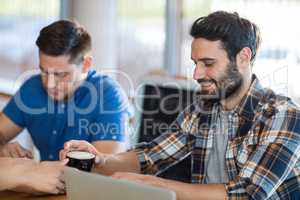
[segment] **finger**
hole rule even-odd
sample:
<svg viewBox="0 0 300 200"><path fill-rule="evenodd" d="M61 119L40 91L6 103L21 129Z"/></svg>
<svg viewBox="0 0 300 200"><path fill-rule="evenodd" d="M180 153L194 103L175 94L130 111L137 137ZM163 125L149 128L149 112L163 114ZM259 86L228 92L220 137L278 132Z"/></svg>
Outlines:
<svg viewBox="0 0 300 200"><path fill-rule="evenodd" d="M31 158L33 158L32 153L32 152L22 147L21 145L17 144L16 146L16 150L18 153L20 157L25 157L33 159Z"/></svg>
<svg viewBox="0 0 300 200"><path fill-rule="evenodd" d="M90 146L92 146L91 144L85 141L79 140L72 140L68 142L66 142L64 146L65 150L73 151L75 150L88 151Z"/></svg>
<svg viewBox="0 0 300 200"><path fill-rule="evenodd" d="M65 178L64 173L61 173L61 175L59 177L60 182L65 185Z"/></svg>
<svg viewBox="0 0 300 200"><path fill-rule="evenodd" d="M67 159L64 159L61 161L60 162L61 165L64 166L69 162L69 159L65 158Z"/></svg>
<svg viewBox="0 0 300 200"><path fill-rule="evenodd" d="M91 145L92 146L88 146L88 152L89 152L95 155L99 154L99 153L95 147Z"/></svg>
<svg viewBox="0 0 300 200"><path fill-rule="evenodd" d="M96 156L95 158L95 162L94 160L95 164L102 164L100 165L104 164L104 161L102 157L100 156Z"/></svg>
<svg viewBox="0 0 300 200"><path fill-rule="evenodd" d="M25 154L26 158L33 159L33 153L30 151L26 149L25 148L25 152L26 156Z"/></svg>
<svg viewBox="0 0 300 200"><path fill-rule="evenodd" d="M51 194L59 194L60 192L61 191L57 188L54 188L56 189L52 189L52 190L48 192Z"/></svg>
<svg viewBox="0 0 300 200"><path fill-rule="evenodd" d="M60 192L57 194L62 194L60 195L65 194L66 194L66 188L63 189L58 191Z"/></svg>
<svg viewBox="0 0 300 200"><path fill-rule="evenodd" d="M65 191L65 183L60 181L58 181L56 185L56 188L60 191Z"/></svg>
<svg viewBox="0 0 300 200"><path fill-rule="evenodd" d="M64 160L67 156L67 154L69 151L64 149L60 151L59 154L59 158L60 160Z"/></svg>
<svg viewBox="0 0 300 200"><path fill-rule="evenodd" d="M19 144L14 145L12 146L13 150L14 152L15 150L16 155L17 153L19 157L25 157L26 155L22 148Z"/></svg>
<svg viewBox="0 0 300 200"><path fill-rule="evenodd" d="M45 188L44 188L40 190L44 193L53 194L59 194L60 192L60 187L61 187L58 182L57 180L49 180L48 184L47 182L46 184L47 184ZM53 181L55 182L52 182Z"/></svg>
<svg viewBox="0 0 300 200"><path fill-rule="evenodd" d="M59 194L65 194L66 192L66 187L64 179L63 181L64 178L62 174L58 179L58 181L56 187L59 191Z"/></svg>
<svg viewBox="0 0 300 200"><path fill-rule="evenodd" d="M80 140L71 140L67 142L64 144L64 149L69 149L73 147L73 148L78 146L82 143L81 142Z"/></svg>
<svg viewBox="0 0 300 200"><path fill-rule="evenodd" d="M22 148L22 147L18 142L14 142L9 144L7 145L9 146L7 146L11 156L17 158L27 157L26 156L26 152L24 148Z"/></svg>
<svg viewBox="0 0 300 200"><path fill-rule="evenodd" d="M17 149L11 148L7 150L9 151L8 152L10 156L10 157L15 158L20 158L20 156L18 152L15 150Z"/></svg>
<svg viewBox="0 0 300 200"><path fill-rule="evenodd" d="M111 155L109 155L99 153L95 154L95 162L94 160L95 164L104 165L105 165L105 164L108 159L114 157Z"/></svg>

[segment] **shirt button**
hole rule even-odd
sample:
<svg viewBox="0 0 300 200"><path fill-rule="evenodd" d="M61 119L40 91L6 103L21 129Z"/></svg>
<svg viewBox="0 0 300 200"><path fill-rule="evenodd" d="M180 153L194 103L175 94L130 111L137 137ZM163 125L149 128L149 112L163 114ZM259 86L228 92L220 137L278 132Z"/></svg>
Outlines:
<svg viewBox="0 0 300 200"><path fill-rule="evenodd" d="M50 161L51 160L55 159L54 158L54 157L51 153L49 156Z"/></svg>
<svg viewBox="0 0 300 200"><path fill-rule="evenodd" d="M57 133L57 131L55 129L53 132L53 135L56 135Z"/></svg>
<svg viewBox="0 0 300 200"><path fill-rule="evenodd" d="M61 108L65 109L63 108L65 108L65 104L61 104Z"/></svg>

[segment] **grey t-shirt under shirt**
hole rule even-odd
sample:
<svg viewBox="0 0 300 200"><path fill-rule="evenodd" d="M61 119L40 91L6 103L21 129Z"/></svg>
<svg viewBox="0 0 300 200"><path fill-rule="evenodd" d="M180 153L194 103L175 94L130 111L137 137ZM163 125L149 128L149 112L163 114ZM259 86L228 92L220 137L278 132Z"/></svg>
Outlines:
<svg viewBox="0 0 300 200"><path fill-rule="evenodd" d="M212 123L215 123L215 130L213 136L213 146L209 155L207 166L206 181L208 183L227 183L228 181L228 176L226 168L226 159L225 161L228 138L228 129L232 122L232 120L229 120L230 115L233 116L234 111L224 111L221 108L216 120L215 118Z"/></svg>

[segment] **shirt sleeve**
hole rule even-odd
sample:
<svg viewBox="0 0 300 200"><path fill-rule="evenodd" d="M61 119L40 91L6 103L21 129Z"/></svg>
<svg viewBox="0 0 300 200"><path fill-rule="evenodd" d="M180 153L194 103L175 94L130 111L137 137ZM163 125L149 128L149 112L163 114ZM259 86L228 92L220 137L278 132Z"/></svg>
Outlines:
<svg viewBox="0 0 300 200"><path fill-rule="evenodd" d="M260 200L272 198L270 199L280 199L281 197L290 194L281 194L278 198L277 194L279 186L288 179L299 160L300 154L300 133L299 135L300 125L299 121L300 117L299 112L295 111L287 111L287 112L279 114L273 119L275 119L270 125L266 126L268 130L263 131L260 137L261 141L255 151L251 154L235 180L228 183L225 186L228 195L228 199L251 199ZM292 188L292 184L288 187ZM285 192L287 191L285 187Z"/></svg>
<svg viewBox="0 0 300 200"><path fill-rule="evenodd" d="M25 127L25 115L24 110L26 109L25 102L24 93L24 89L22 86L17 92L10 100L6 106L4 107L3 112L10 120L20 127L23 128Z"/></svg>
<svg viewBox="0 0 300 200"><path fill-rule="evenodd" d="M98 130L96 134L92 134L92 138L91 141L106 140L120 141L124 142L127 138L128 114L128 100L124 92L121 88L115 81L111 80L106 80L99 84L103 84L99 92L99 112L96 121Z"/></svg>
<svg viewBox="0 0 300 200"><path fill-rule="evenodd" d="M176 164L188 156L191 152L195 141L194 136L183 131L181 127L183 119L184 113L183 111L172 124L167 132L158 137L152 141L148 143L141 143L137 145L134 151L136 152L141 168L141 172L145 174L158 174L162 172L168 168Z"/></svg>

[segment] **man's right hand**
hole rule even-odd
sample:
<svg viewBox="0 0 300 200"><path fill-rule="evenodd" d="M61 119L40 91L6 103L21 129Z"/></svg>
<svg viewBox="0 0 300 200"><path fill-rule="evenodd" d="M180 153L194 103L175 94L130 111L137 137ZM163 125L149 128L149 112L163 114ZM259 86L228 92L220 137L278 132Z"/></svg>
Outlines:
<svg viewBox="0 0 300 200"><path fill-rule="evenodd" d="M14 171L19 174L17 178L19 185L12 190L19 192L24 192L38 195L49 194L61 194L65 193L65 185L63 173L64 172L64 168L68 161L66 158L65 160L61 161L50 162L46 161L45 162L37 163L33 161L24 161L24 164Z"/></svg>
<svg viewBox="0 0 300 200"><path fill-rule="evenodd" d="M66 158L68 152L75 151L85 151L94 154L97 158L97 156L102 155L94 146L86 141L82 140L70 140L64 144L64 149L61 150L59 154L60 160L62 160Z"/></svg>
<svg viewBox="0 0 300 200"><path fill-rule="evenodd" d="M0 147L0 156L3 157L21 158L28 158L32 159L33 157L32 152L24 148L17 142L12 142L14 143L8 143Z"/></svg>
<svg viewBox="0 0 300 200"><path fill-rule="evenodd" d="M137 155L134 151L127 152L116 154L107 154L99 152L94 146L86 141L73 140L66 142L64 145L64 149L60 151L60 158L61 160L65 159L68 152L73 151L85 151L93 154L96 155L95 164L94 169L93 167L93 172L95 172L106 175L112 175L112 174L117 171L122 172L141 173L140 169L141 169L139 161Z"/></svg>

